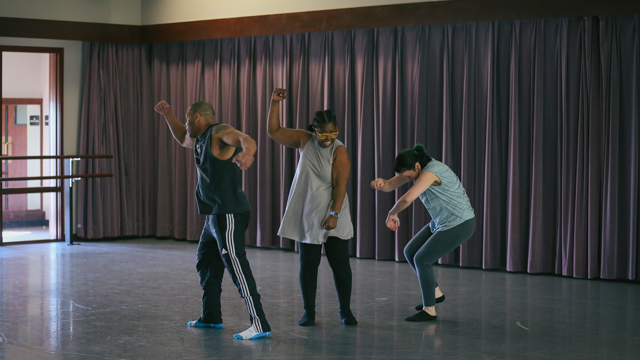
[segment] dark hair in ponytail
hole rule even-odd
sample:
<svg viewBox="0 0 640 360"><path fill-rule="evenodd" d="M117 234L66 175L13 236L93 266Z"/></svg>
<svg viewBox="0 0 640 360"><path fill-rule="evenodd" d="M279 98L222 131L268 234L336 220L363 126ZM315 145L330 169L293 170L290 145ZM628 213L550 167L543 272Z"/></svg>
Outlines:
<svg viewBox="0 0 640 360"><path fill-rule="evenodd" d="M394 171L397 173L401 173L408 170L413 170L415 167L415 163L419 162L421 167L423 168L433 159L427 154L426 149L422 144L416 144L413 148L402 150L397 156L395 160L394 167Z"/></svg>
<svg viewBox="0 0 640 360"><path fill-rule="evenodd" d="M320 128L324 125L329 124L334 124L337 128L337 123L335 114L331 110L327 109L328 110L321 110L316 112L313 121L313 123L308 125L307 130L310 132L314 132L314 129Z"/></svg>

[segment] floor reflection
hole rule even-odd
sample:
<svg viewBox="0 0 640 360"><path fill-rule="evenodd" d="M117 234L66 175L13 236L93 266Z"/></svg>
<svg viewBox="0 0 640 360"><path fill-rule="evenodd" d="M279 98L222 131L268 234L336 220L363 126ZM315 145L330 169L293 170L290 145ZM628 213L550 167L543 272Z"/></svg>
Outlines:
<svg viewBox="0 0 640 360"><path fill-rule="evenodd" d="M50 234L48 226L38 226L36 227L23 227L15 228L3 229L2 233L3 241L4 243L19 242L29 241L44 240L48 240L53 238Z"/></svg>
<svg viewBox="0 0 640 360"><path fill-rule="evenodd" d="M352 308L359 322L357 327L342 326L339 319L337 297L330 268L324 257L319 272L316 326L300 327L297 322L303 311L297 277L299 257L294 252L248 249L248 254L273 333L270 337L252 341L233 340L233 334L248 328L248 317L245 306L228 276L224 279L222 300L224 329L192 329L185 324L199 315L201 294L194 263L197 244L168 240L139 240L97 243L83 242L82 246L69 247L62 243L17 245L0 248L0 359L139 359L290 358L383 358L502 359L631 358L636 355L640 332L635 325L640 321L640 287L631 283L580 280L551 276L537 276L436 266L437 280L447 297L445 302L437 305L438 321L426 323L407 323L403 319L416 311L412 308L420 301L417 278L406 263L351 259L354 278Z"/></svg>

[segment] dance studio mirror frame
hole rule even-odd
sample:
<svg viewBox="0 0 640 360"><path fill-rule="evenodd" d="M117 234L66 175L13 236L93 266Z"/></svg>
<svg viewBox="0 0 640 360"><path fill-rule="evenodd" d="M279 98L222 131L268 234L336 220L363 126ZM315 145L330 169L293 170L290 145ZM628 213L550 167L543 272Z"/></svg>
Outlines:
<svg viewBox="0 0 640 360"><path fill-rule="evenodd" d="M2 125L0 129L2 144L0 157L2 166L2 186L0 190L0 246L7 245L31 243L56 242L64 241L64 198L63 179L55 178L64 174L64 161L60 158L63 153L63 116L62 112L63 96L63 48L52 48L9 46L0 46L0 83L9 74L3 74L3 60L6 53L33 53L49 55L48 78L48 99L26 98L12 98L3 96L4 86L0 86L0 99L2 99ZM14 154L8 132L9 117L17 122L17 118L11 115L9 108L17 114L19 105L40 105L40 116L30 117L27 127L35 125L36 119L40 128L40 155L28 154ZM45 229L48 221L48 237L45 231L39 231L35 237L21 240L8 240L9 229L5 229L5 221L18 229L33 222ZM35 199L39 196L40 211L21 210L9 211L9 200L11 196L24 198L28 196ZM14 177L8 171L10 163L31 162L31 168L34 162L39 162L40 169L39 176L25 176L21 173ZM43 155L43 130L46 119L48 123L49 135L45 142L49 144L47 155ZM46 218L42 216L45 196L50 203ZM42 115L46 106L49 106L48 119ZM30 179L11 181L5 181L4 179L26 178ZM48 168L49 175L45 176L43 169ZM28 233L28 231L14 231L10 233ZM31 219L35 213L37 220Z"/></svg>

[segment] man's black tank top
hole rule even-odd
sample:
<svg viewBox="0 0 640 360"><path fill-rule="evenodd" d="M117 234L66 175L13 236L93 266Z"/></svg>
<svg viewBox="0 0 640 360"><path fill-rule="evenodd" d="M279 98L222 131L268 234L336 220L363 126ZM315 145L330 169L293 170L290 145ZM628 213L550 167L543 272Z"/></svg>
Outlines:
<svg viewBox="0 0 640 360"><path fill-rule="evenodd" d="M242 171L232 160L235 155L242 150L238 147L232 157L227 160L221 160L214 156L211 151L211 135L212 131L218 124L214 124L207 129L204 134L196 139L194 151L195 160L198 171L198 184L196 190L196 194L198 209L198 213L207 215L214 214L236 214L250 211L250 207L246 196L240 187L242 175Z"/></svg>

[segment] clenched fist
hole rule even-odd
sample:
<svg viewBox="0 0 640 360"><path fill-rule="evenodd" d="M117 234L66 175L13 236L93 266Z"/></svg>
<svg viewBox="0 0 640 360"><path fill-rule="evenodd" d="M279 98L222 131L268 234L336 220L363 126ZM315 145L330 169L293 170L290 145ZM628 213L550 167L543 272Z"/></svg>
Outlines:
<svg viewBox="0 0 640 360"><path fill-rule="evenodd" d="M385 180L381 178L379 178L374 180L373 180L370 185L375 190L382 190L382 189L385 184Z"/></svg>
<svg viewBox="0 0 640 360"><path fill-rule="evenodd" d="M171 112L171 107L165 100L161 100L155 107L154 110L159 113L163 115L165 115Z"/></svg>

